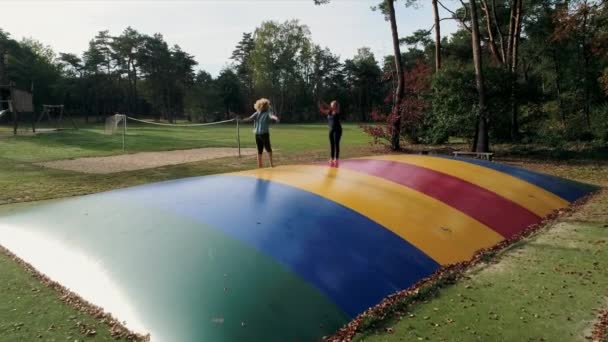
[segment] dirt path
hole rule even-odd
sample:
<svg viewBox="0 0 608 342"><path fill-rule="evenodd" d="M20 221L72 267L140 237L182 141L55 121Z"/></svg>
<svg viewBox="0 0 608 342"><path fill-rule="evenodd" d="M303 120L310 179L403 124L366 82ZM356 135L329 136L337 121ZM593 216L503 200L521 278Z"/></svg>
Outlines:
<svg viewBox="0 0 608 342"><path fill-rule="evenodd" d="M236 157L239 151L234 148L201 148L195 149L155 152L142 152L138 153L104 157L92 157L36 163L36 164L50 168L96 174L103 174L153 168L169 165L174 165L224 157ZM257 150L250 148L241 148L241 155L254 155Z"/></svg>

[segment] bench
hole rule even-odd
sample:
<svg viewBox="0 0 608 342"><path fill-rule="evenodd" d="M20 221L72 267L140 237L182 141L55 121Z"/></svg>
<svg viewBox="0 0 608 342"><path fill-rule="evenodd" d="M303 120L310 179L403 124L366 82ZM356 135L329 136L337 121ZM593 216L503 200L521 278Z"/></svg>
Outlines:
<svg viewBox="0 0 608 342"><path fill-rule="evenodd" d="M474 156L478 158L483 159L490 161L492 161L493 153L489 152L471 152L459 151L455 151L453 152L454 156L458 157L462 155L465 156Z"/></svg>

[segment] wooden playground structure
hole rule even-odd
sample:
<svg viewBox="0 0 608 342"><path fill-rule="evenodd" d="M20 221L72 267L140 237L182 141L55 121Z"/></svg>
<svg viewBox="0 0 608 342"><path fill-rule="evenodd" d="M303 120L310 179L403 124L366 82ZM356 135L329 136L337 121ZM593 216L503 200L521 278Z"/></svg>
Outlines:
<svg viewBox="0 0 608 342"><path fill-rule="evenodd" d="M78 129L76 123L71 116L64 109L64 105L43 105L43 110L36 120L36 115L33 100L33 91L26 91L16 88L14 83L11 82L7 85L0 85L0 119L6 115L11 115L12 119L13 133L16 136L19 126L19 117L24 114L29 114L30 118L32 133L36 133L36 126L45 118L55 126L54 130L60 130L64 117L69 118L74 129Z"/></svg>
<svg viewBox="0 0 608 342"><path fill-rule="evenodd" d="M32 132L35 132L35 122L33 114L34 113L33 98L32 93L15 88L14 83L11 82L7 85L0 85L0 118L4 115L10 114L12 115L13 129L13 134L17 134L19 122L18 117L20 113L32 113L31 118Z"/></svg>

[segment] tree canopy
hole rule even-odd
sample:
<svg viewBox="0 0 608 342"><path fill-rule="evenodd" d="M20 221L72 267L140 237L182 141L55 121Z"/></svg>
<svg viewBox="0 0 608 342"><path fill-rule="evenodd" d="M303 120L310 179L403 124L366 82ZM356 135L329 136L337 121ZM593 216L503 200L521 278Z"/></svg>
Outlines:
<svg viewBox="0 0 608 342"><path fill-rule="evenodd" d="M34 85L35 103L39 111L42 104L64 104L72 114L96 121L117 112L172 121L181 118L196 121L213 121L250 113L256 97L269 97L283 122L307 122L321 120L316 107L319 101L339 100L346 120L379 127L389 120L399 80L403 80L403 99L400 103L398 126L370 130L381 140L396 132L403 141L444 142L455 136L474 142L479 135L479 115L487 119L487 131L490 141L525 141L542 140L557 144L570 140L608 139L608 7L605 1L579 0L473 0L450 10L442 0L434 0L431 5L442 11L428 18L428 27L398 37L399 56L376 56L365 46L353 47L353 57L345 59L314 42L307 26L297 20L261 22L255 30L243 33L224 69L215 77L201 69L205 59L198 61L179 46L166 41L161 33L145 34L129 26L119 33L100 31L81 54L59 52L32 37L18 42L0 28L0 82L14 82L18 88L29 89ZM379 1L375 15L386 15L390 6L421 6L421 1ZM438 34L442 20L456 20L460 28L446 38ZM479 69L475 65L472 10L477 17ZM480 89L475 83L480 74L483 78L485 101L479 103ZM395 61L400 61L404 70L398 75ZM396 23L407 19L396 17ZM486 111L480 114L480 104Z"/></svg>

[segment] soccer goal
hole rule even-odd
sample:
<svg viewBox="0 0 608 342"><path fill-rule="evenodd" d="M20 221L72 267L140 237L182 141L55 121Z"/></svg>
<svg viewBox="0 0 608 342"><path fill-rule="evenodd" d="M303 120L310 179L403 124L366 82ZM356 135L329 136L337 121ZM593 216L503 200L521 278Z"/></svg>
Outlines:
<svg viewBox="0 0 608 342"><path fill-rule="evenodd" d="M127 124L127 116L123 114L116 114L107 118L105 124L105 134L112 135L116 133L120 124L122 123L122 150L125 151L125 139Z"/></svg>
<svg viewBox="0 0 608 342"><path fill-rule="evenodd" d="M123 123L123 129L126 129L126 115L122 114L116 114L107 118L105 122L105 134L112 135L116 133L120 124Z"/></svg>

